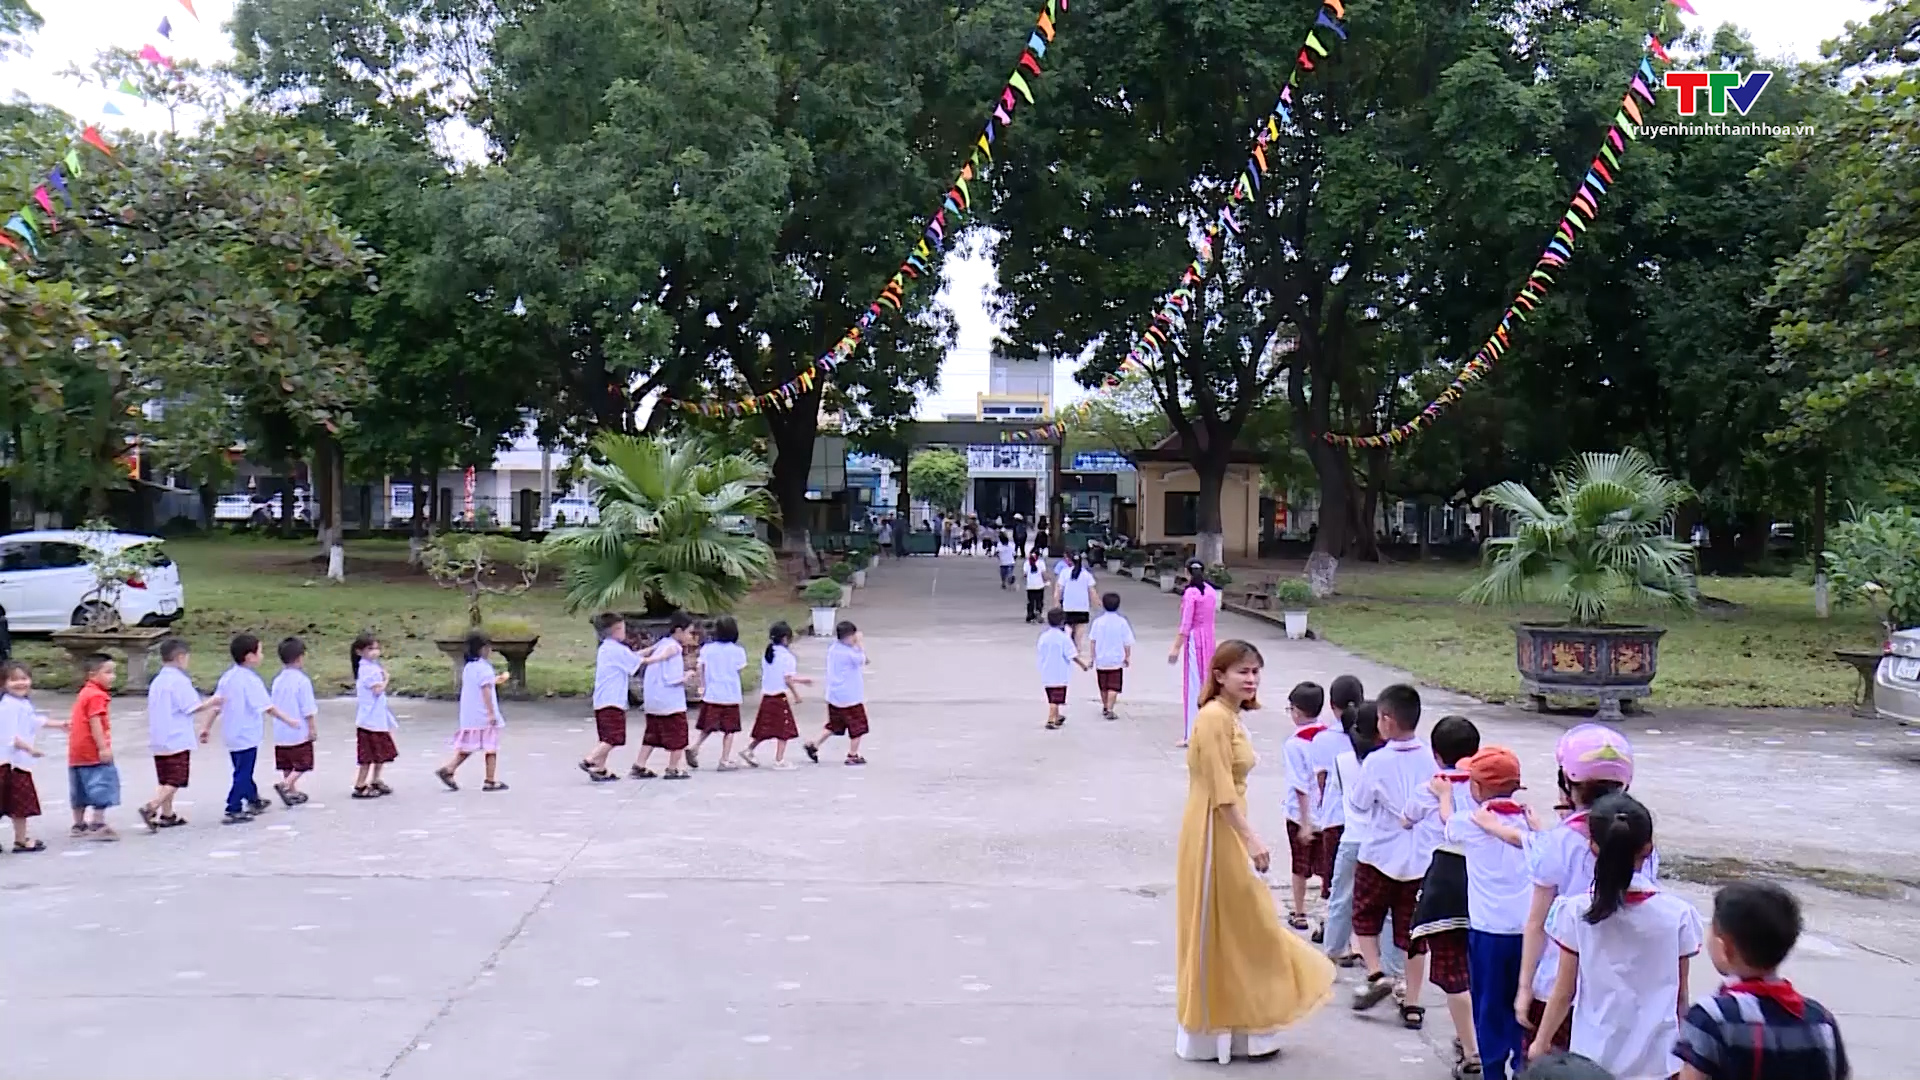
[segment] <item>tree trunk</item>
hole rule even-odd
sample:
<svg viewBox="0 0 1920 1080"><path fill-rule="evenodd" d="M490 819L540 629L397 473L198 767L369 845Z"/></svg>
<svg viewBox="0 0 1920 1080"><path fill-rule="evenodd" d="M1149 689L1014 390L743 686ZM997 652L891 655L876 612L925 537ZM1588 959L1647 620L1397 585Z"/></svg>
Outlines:
<svg viewBox="0 0 1920 1080"><path fill-rule="evenodd" d="M290 537L293 532L296 506L296 486L295 482L297 463L291 460L286 463L286 475L280 496L279 536Z"/></svg>
<svg viewBox="0 0 1920 1080"><path fill-rule="evenodd" d="M202 482L197 487L197 493L202 513L204 527L211 531L216 525L215 515L218 501L218 489L212 482Z"/></svg>
<svg viewBox="0 0 1920 1080"><path fill-rule="evenodd" d="M1432 507L1423 501L1417 504L1418 532L1418 558L1423 564L1431 558L1431 543L1430 539Z"/></svg>
<svg viewBox="0 0 1920 1080"><path fill-rule="evenodd" d="M343 494L344 452L338 440L328 436L321 436L316 453L316 461L324 464L324 473L315 479L320 483L320 521L321 535L328 563L327 578L334 581L344 581L344 562Z"/></svg>
<svg viewBox="0 0 1920 1080"><path fill-rule="evenodd" d="M1813 569L1815 616L1824 619L1830 616L1830 604L1828 586L1825 570L1824 551L1826 545L1829 477L1827 471L1825 454L1817 456L1809 541Z"/></svg>
<svg viewBox="0 0 1920 1080"><path fill-rule="evenodd" d="M320 553L324 558L335 542L333 526L337 509L334 493L334 460L331 442L324 434L316 439L312 452L310 472L310 493L314 503L314 522Z"/></svg>
<svg viewBox="0 0 1920 1080"><path fill-rule="evenodd" d="M1225 454L1204 453L1192 454L1193 463L1199 482L1198 511L1198 527L1196 539L1196 558L1208 567L1225 563L1222 499L1228 464Z"/></svg>
<svg viewBox="0 0 1920 1080"><path fill-rule="evenodd" d="M781 551L791 554L811 555L810 535L808 526L809 508L806 496L813 446L818 428L818 397L810 394L796 400L790 409L766 411L765 415L776 452L769 485L781 512Z"/></svg>
<svg viewBox="0 0 1920 1080"><path fill-rule="evenodd" d="M431 494L427 489L427 477L423 466L416 462L409 476L412 493L412 509L409 538L409 550L408 563L411 568L421 568L427 532L428 510Z"/></svg>

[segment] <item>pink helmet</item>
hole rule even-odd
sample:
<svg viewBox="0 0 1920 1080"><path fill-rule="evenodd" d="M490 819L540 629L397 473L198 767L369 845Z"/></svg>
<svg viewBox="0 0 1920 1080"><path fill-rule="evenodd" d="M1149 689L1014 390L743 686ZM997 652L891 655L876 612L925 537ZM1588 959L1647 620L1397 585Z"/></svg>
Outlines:
<svg viewBox="0 0 1920 1080"><path fill-rule="evenodd" d="M1557 745L1555 755L1557 764L1570 782L1610 781L1630 786L1633 778L1634 763L1631 743L1623 734L1602 724L1585 724L1573 728L1562 736Z"/></svg>

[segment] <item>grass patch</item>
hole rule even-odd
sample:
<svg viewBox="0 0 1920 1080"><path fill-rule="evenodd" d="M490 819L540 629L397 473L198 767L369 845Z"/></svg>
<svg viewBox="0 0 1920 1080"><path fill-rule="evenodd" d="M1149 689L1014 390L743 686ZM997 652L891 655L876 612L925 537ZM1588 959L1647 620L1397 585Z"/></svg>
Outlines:
<svg viewBox="0 0 1920 1080"><path fill-rule="evenodd" d="M444 625L464 625L465 594L439 586L407 565L405 541L357 541L347 544L347 582L327 583L324 563L312 541L281 541L250 536L170 539L164 549L179 566L186 593L186 613L174 629L193 645L195 681L208 685L229 663L227 646L233 634L253 632L266 644L262 675L270 681L279 668L273 647L287 635L302 636L308 647L307 669L321 695L350 692L349 647L363 629L379 637L396 695L447 697L455 694L450 663L432 643ZM528 664L529 689L538 696L591 694L596 640L587 612L568 614L559 587L543 583L520 596L483 598L486 616L522 621L541 639ZM781 618L800 626L807 614L784 584L772 583L749 596L735 612L751 658L770 622ZM33 665L36 684L53 689L70 688L76 680L64 653L42 638L17 639L15 655ZM750 662L742 674L749 690L757 687L758 665Z"/></svg>
<svg viewBox="0 0 1920 1080"><path fill-rule="evenodd" d="M1829 620L1814 617L1810 586L1789 578L1700 578L1703 594L1739 605L1736 610L1707 612L1635 611L1621 613L1616 621L1646 621L1666 628L1652 702L1664 706L1817 707L1851 705L1857 688L1855 670L1831 657L1835 648L1871 648L1879 640L1876 620L1864 609L1837 609ZM1317 633L1370 658L1408 670L1426 682L1492 701L1516 700L1520 695L1511 624L1517 621L1561 621L1565 614L1545 607L1506 609L1466 605L1456 599L1477 576L1469 567L1342 566L1336 598L1313 608L1311 619Z"/></svg>

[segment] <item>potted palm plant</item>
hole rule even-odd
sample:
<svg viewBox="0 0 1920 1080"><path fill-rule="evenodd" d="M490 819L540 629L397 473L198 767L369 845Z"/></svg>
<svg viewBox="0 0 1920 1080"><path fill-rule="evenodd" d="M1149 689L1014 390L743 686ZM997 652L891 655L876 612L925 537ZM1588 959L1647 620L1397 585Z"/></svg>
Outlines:
<svg viewBox="0 0 1920 1080"><path fill-rule="evenodd" d="M829 578L820 578L811 582L802 590L802 599L810 606L813 632L816 636L832 637L837 619L837 609L842 597L843 587Z"/></svg>
<svg viewBox="0 0 1920 1080"><path fill-rule="evenodd" d="M1308 610L1313 601L1312 590L1308 582L1302 578L1289 578L1277 582L1274 588L1274 596L1282 611L1286 635L1289 639L1298 640L1307 636Z"/></svg>
<svg viewBox="0 0 1920 1080"><path fill-rule="evenodd" d="M1693 608L1692 546L1666 534L1666 521L1691 494L1687 486L1663 474L1644 453L1632 449L1619 453L1586 453L1554 477L1552 498L1544 502L1521 483L1509 482L1490 488L1475 501L1507 512L1514 534L1485 542L1483 576L1462 598L1481 604L1520 604L1532 599L1566 610L1566 622L1515 624L1517 665L1525 693L1542 709L1548 694L1597 698L1601 719L1619 719L1623 702L1646 696L1657 673L1658 644L1665 631L1654 626L1610 624L1609 615L1624 605L1647 605L1683 610Z"/></svg>
<svg viewBox="0 0 1920 1080"><path fill-rule="evenodd" d="M605 434L595 438L585 476L593 486L600 515L595 523L555 530L545 543L563 563L568 610L620 610L622 604L641 604L645 617L663 620L677 608L709 615L730 610L756 584L774 577L775 559L771 548L757 537L728 531L726 522L738 517L768 518L776 511L766 487L767 466L753 455L721 451L697 440Z"/></svg>

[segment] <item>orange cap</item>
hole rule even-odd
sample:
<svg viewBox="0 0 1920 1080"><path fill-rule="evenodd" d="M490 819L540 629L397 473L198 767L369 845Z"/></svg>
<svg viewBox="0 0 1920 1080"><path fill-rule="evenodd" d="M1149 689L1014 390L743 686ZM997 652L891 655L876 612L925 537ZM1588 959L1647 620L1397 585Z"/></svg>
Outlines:
<svg viewBox="0 0 1920 1080"><path fill-rule="evenodd" d="M1521 767L1518 757L1510 750L1496 745L1482 748L1463 764L1471 781L1485 787L1498 787L1519 783L1521 779Z"/></svg>

